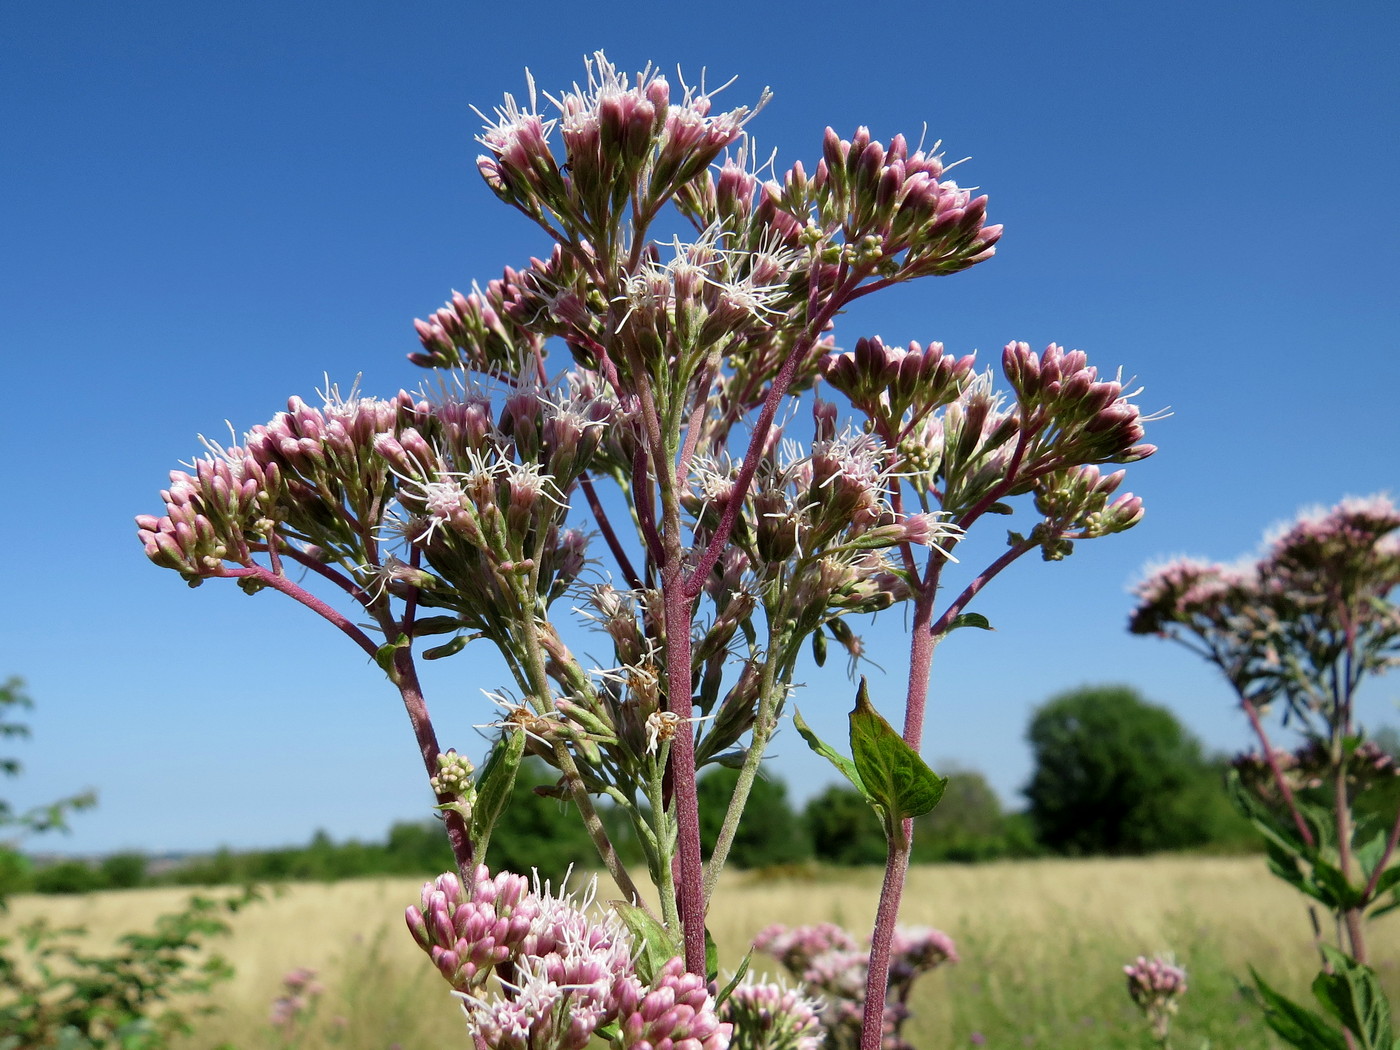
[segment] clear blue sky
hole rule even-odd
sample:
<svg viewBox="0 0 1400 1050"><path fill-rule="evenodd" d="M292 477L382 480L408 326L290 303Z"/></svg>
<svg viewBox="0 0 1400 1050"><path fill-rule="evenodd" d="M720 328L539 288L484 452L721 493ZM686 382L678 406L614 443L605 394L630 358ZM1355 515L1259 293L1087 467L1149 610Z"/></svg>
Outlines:
<svg viewBox="0 0 1400 1050"><path fill-rule="evenodd" d="M972 272L874 297L838 331L845 346L862 334L945 343L993 359L1008 339L1070 344L1146 383L1145 405L1175 412L1149 432L1162 452L1129 472L1148 516L1132 533L1086 545L1066 564L1018 564L981 604L998 633L960 632L938 654L927 754L983 770L1009 803L1030 771L1022 735L1030 708L1054 692L1086 682L1126 681L1171 708L1214 749L1247 742L1225 686L1182 649L1126 635L1127 587L1147 561L1181 551L1232 559L1298 506L1400 487L1397 465L1400 302L1400 5L1377 2L899 5L716 3L674 9L631 3L366 3L11 0L0 8L0 361L9 403L3 417L5 595L0 617L0 675L24 675L37 702L33 739L6 748L26 762L27 776L0 789L23 805L92 785L103 799L67 839L31 843L79 851L303 842L314 829L371 838L430 804L405 718L393 691L339 634L285 600L212 583L194 591L143 559L130 517L155 510L168 471L231 420L241 432L330 378L386 395L426 378L403 359L417 345L411 325L456 289L542 251L541 237L486 190L475 173L477 118L532 71L545 90L582 78L582 55L603 47L619 65L739 77L726 99L747 103L770 84L776 99L749 129L786 164L818 157L823 127L944 139L949 159L973 156L958 176L991 194L990 220L1007 226L997 258ZM430 697L445 742L470 750L500 668L472 649L437 669ZM852 691L836 659L797 698L818 727L838 736ZM789 730L777 744L778 767L801 799L831 778ZM1368 697L1373 719L1394 721L1395 679ZM898 679L903 652L889 647L878 658ZM875 695L898 696L898 683L875 676Z"/></svg>

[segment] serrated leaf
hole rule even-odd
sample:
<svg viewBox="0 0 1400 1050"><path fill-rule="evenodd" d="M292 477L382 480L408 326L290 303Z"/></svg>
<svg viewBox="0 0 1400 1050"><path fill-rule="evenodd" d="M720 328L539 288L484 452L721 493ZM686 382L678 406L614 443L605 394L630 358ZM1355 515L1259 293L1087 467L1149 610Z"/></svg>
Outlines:
<svg viewBox="0 0 1400 1050"><path fill-rule="evenodd" d="M868 793L885 811L889 820L897 823L905 818L919 816L932 810L940 800L947 785L947 779L937 775L871 704L866 680L863 676L858 689L856 705L850 716L852 760Z"/></svg>
<svg viewBox="0 0 1400 1050"><path fill-rule="evenodd" d="M868 802L875 803L874 799L864 785L854 763L817 737L794 706L793 722L796 729L812 750L832 763Z"/></svg>
<svg viewBox="0 0 1400 1050"><path fill-rule="evenodd" d="M637 975L649 985L670 959L682 954L681 946L677 944L661 923L642 907L616 900L609 903L632 934L639 949L634 963Z"/></svg>
<svg viewBox="0 0 1400 1050"><path fill-rule="evenodd" d="M1332 1027L1318 1014L1294 1002L1272 989L1251 966L1251 973L1257 989L1257 995L1264 1008L1264 1018L1269 1027L1297 1050L1348 1050L1345 1039L1341 1033Z"/></svg>
<svg viewBox="0 0 1400 1050"><path fill-rule="evenodd" d="M1380 827L1358 844L1354 845L1353 854L1361 868L1364 878L1369 878L1377 866L1383 859L1387 859L1386 850L1388 836L1386 828Z"/></svg>
<svg viewBox="0 0 1400 1050"><path fill-rule="evenodd" d="M995 630L984 615L977 613L964 613L954 618L944 633L950 633L954 630L964 627L973 627L984 630L991 631Z"/></svg>
<svg viewBox="0 0 1400 1050"><path fill-rule="evenodd" d="M1389 1050L1393 1037L1389 1004L1373 970L1330 945L1319 944L1332 973L1321 972L1311 986L1319 1001L1359 1040L1360 1050Z"/></svg>
<svg viewBox="0 0 1400 1050"><path fill-rule="evenodd" d="M494 827L508 804L525 747L526 735L523 730L503 730L476 779L470 826L471 839L477 858L484 858Z"/></svg>

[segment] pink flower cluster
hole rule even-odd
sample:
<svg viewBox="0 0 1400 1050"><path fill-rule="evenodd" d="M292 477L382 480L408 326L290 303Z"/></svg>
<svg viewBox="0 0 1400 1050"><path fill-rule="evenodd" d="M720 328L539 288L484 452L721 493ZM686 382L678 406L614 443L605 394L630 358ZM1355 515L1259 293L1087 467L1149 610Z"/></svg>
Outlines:
<svg viewBox="0 0 1400 1050"><path fill-rule="evenodd" d="M821 1023L822 1001L805 996L800 990L769 981L756 982L746 978L730 994L721 1007L720 1016L735 1026L730 1050L822 1050L825 1040L825 1033Z"/></svg>
<svg viewBox="0 0 1400 1050"><path fill-rule="evenodd" d="M1259 750L1240 753L1230 763L1239 774L1243 784L1267 801L1278 801L1276 769L1290 789L1295 791L1319 788L1330 781L1336 770L1333 758L1325 741L1313 738L1293 751L1278 749L1272 750L1273 766ZM1346 747L1344 754L1345 775L1352 790L1363 791L1372 786L1400 777L1400 767L1392 756L1376 743L1368 740Z"/></svg>
<svg viewBox="0 0 1400 1050"><path fill-rule="evenodd" d="M269 1015L269 1024L285 1035L291 1034L298 1024L310 1011L315 1001L324 993L324 987L316 980L317 970L299 966L283 976L283 993L273 1001Z"/></svg>
<svg viewBox="0 0 1400 1050"><path fill-rule="evenodd" d="M1165 1039L1172 1015L1176 1013L1179 999L1187 990L1187 977L1185 969L1176 964L1170 955L1157 955L1150 958L1140 956L1133 962L1124 966L1129 994L1135 1004L1142 1010L1152 1026L1154 1033L1159 1040Z"/></svg>
<svg viewBox="0 0 1400 1050"><path fill-rule="evenodd" d="M1306 723L1313 714L1337 718L1316 684L1346 652L1348 663L1376 673L1393 666L1400 635L1400 609L1387 597L1400 583L1400 512L1386 496L1344 500L1329 510L1311 510L1280 530L1258 560L1230 566L1182 557L1155 569L1136 588L1138 603L1129 620L1132 633L1155 634L1182 642L1220 667L1244 700L1261 709L1281 692Z"/></svg>
<svg viewBox="0 0 1400 1050"><path fill-rule="evenodd" d="M754 938L754 949L771 954L823 1000L821 1020L832 1046L844 1049L858 1046L863 1017L870 950L861 948L848 932L834 923L792 927L776 924L766 927ZM909 1015L906 1003L914 980L945 963L957 963L958 955L951 937L931 927L897 928L892 941L888 989L885 1011L883 1047L887 1050L908 1050L899 1034Z"/></svg>
<svg viewBox="0 0 1400 1050"><path fill-rule="evenodd" d="M468 887L454 874L445 874L424 886L419 906L407 908L406 918L411 933L461 998L477 1046L496 1050L584 1050L596 1033L607 1034L619 1050L726 1050L733 1025L720 1019L704 979L686 973L680 959L671 959L648 983L636 972L634 939L615 914L590 915L591 894L581 902L509 872L493 876L481 865Z"/></svg>

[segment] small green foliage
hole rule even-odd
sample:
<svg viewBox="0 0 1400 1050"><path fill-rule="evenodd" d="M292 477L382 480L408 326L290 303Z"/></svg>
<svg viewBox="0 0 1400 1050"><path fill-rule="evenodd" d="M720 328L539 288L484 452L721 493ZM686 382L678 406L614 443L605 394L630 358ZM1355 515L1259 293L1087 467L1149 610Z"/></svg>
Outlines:
<svg viewBox="0 0 1400 1050"><path fill-rule="evenodd" d="M954 630L965 627L972 627L989 631L995 630L985 616L979 613L962 613L953 619L944 633L950 633Z"/></svg>
<svg viewBox="0 0 1400 1050"><path fill-rule="evenodd" d="M477 779L475 800L470 816L470 833L473 844L479 855L484 856L496 823L506 808L515 784L525 744L525 732L518 730L504 730L493 748Z"/></svg>
<svg viewBox="0 0 1400 1050"><path fill-rule="evenodd" d="M635 963L637 974L645 982L652 982L665 964L683 951L683 946L679 940L679 930L675 937L642 907L621 901L611 901L610 905L628 929L639 948Z"/></svg>
<svg viewBox="0 0 1400 1050"><path fill-rule="evenodd" d="M882 809L892 838L894 829L903 819L922 815L933 809L941 798L948 780L937 775L878 712L870 702L866 680L861 678L856 705L850 716L852 754L855 765L868 792Z"/></svg>

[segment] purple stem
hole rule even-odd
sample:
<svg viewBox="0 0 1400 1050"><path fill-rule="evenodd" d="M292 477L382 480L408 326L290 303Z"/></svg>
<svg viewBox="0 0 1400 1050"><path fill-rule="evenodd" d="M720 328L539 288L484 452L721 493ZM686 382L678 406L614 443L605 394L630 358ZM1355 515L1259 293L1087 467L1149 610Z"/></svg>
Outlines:
<svg viewBox="0 0 1400 1050"><path fill-rule="evenodd" d="M899 834L888 841L884 878L871 943L860 1050L881 1050L891 946L907 872L912 839L912 820L904 820ZM920 745L924 709L937 637L930 631L941 564L931 564L929 573L915 597L911 641L910 667L904 738L917 752Z"/></svg>
<svg viewBox="0 0 1400 1050"><path fill-rule="evenodd" d="M429 777L436 775L436 761L439 751L437 739L423 698L411 652L405 646L396 652L391 676L399 690L410 719ZM336 626L372 658L376 658L380 647L360 629L339 612L285 577L259 565L237 569L223 569L219 575L231 578L252 578L291 597ZM463 878L469 878L473 865L472 848L468 831L461 816L449 811L444 814L447 834ZM452 802L452 797L439 795L439 803Z"/></svg>
<svg viewBox="0 0 1400 1050"><path fill-rule="evenodd" d="M681 718L669 755L672 788L677 818L677 900L684 936L686 966L688 971L702 976L706 975L704 874L700 838L693 725L690 627L693 603L683 592L679 582L683 570L680 559L665 565L662 576L667 638L667 690L669 710Z"/></svg>
<svg viewBox="0 0 1400 1050"><path fill-rule="evenodd" d="M775 376L761 406L744 459L715 531L692 571L681 578L688 600L693 600L701 594L709 574L722 555L736 522L764 449L773 422L801 363L815 345L826 324L841 309L866 272L858 269L846 278L811 320Z"/></svg>
<svg viewBox="0 0 1400 1050"><path fill-rule="evenodd" d="M668 709L682 719L668 756L677 817L677 898L683 931L687 971L706 975L704 874L700 839L694 746L690 631L694 604L730 536L778 409L796 375L797 369L844 298L844 285L809 322L804 336L797 341L772 383L763 404L740 472L713 537L692 571L686 574L681 546L679 505L674 472L663 482L662 470L676 471L675 463L663 463L665 448L653 403L643 400L641 407L658 481L662 481L661 579L664 604ZM859 271L851 279L852 288L863 276Z"/></svg>
<svg viewBox="0 0 1400 1050"><path fill-rule="evenodd" d="M640 590L643 586L641 579L637 574L609 521L598 498L591 478L586 473L580 477L580 483L590 510L608 547L630 588Z"/></svg>
<svg viewBox="0 0 1400 1050"><path fill-rule="evenodd" d="M888 846L886 866L872 938L860 1044L860 1050L881 1050L893 933L897 922L908 865L912 838L912 819L905 819L901 825L902 845L893 841Z"/></svg>
<svg viewBox="0 0 1400 1050"><path fill-rule="evenodd" d="M1275 784L1284 800L1305 843L1311 848L1315 846L1315 840L1313 835L1297 806L1292 791L1283 775L1257 711L1253 703L1245 697L1241 695L1241 705L1261 743L1265 758L1273 776Z"/></svg>
<svg viewBox="0 0 1400 1050"><path fill-rule="evenodd" d="M416 672L416 667L411 650L405 645L396 651L393 664L394 672L393 679L398 687L429 777L436 775L439 745ZM475 865L473 848L468 827L460 814L452 810L444 810L444 826L460 873L464 881L470 879ZM441 795L436 796L440 805L454 801L452 795Z"/></svg>
<svg viewBox="0 0 1400 1050"><path fill-rule="evenodd" d="M377 655L379 647L359 628L340 613L298 585L260 565L237 569L223 568L217 575L229 578L251 578L296 600L327 620L343 632L372 658Z"/></svg>
<svg viewBox="0 0 1400 1050"><path fill-rule="evenodd" d="M920 750L934 648L956 617L983 587L1020 556L1039 544L1028 539L1004 552L975 578L935 622L933 612L944 560L935 552L915 599L911 633L910 668L903 739L916 752ZM892 940L906 880L913 833L913 820L905 820L901 826L902 842L891 841L888 845L885 873L875 927L873 931L860 1050L880 1050Z"/></svg>

